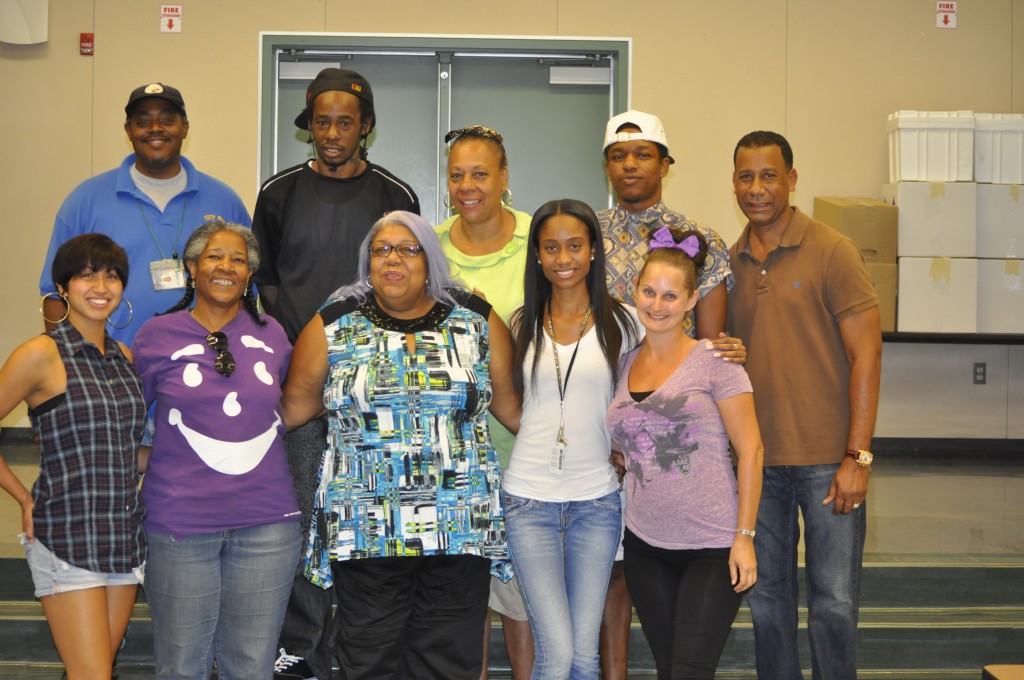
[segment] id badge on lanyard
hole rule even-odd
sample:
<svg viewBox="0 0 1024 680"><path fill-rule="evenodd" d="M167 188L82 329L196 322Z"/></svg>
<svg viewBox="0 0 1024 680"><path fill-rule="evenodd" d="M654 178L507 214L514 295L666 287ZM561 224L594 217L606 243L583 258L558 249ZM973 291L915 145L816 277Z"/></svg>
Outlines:
<svg viewBox="0 0 1024 680"><path fill-rule="evenodd" d="M188 195L184 196L182 210L171 258L167 258L158 238L144 212L141 204L137 204L140 215L150 233L162 259L151 261L149 265L153 289L157 291L177 289L185 289L186 279L183 261L178 256L178 244L185 219L188 202Z"/></svg>
<svg viewBox="0 0 1024 680"><path fill-rule="evenodd" d="M183 261L176 258L166 258L150 262L150 270L153 288L156 291L175 289L183 289L185 286L185 275Z"/></svg>
<svg viewBox="0 0 1024 680"><path fill-rule="evenodd" d="M555 442L552 448L549 460L549 472L558 475L563 474L566 453L568 443L565 436L565 396L568 386L569 380L579 347L585 333L592 310L592 305L589 304L580 328L579 335L569 363L563 384L553 321L549 306L548 313L548 328L551 339L552 350L556 371L556 377L559 393L560 420Z"/></svg>

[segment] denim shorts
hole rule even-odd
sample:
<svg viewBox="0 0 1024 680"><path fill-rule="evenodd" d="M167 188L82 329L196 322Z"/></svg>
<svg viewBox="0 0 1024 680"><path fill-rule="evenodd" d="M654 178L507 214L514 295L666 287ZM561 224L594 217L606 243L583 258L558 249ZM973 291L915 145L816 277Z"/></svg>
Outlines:
<svg viewBox="0 0 1024 680"><path fill-rule="evenodd" d="M37 538L30 544L22 534L20 540L26 551L26 555L35 588L35 597L40 598L50 595L98 587L126 586L137 585L143 583L144 564L128 573L110 573L94 572L74 566L56 556Z"/></svg>

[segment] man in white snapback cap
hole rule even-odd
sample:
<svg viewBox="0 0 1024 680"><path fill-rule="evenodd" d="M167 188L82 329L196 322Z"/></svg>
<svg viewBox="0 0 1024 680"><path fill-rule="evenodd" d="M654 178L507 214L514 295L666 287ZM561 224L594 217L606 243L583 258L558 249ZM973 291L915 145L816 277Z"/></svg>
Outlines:
<svg viewBox="0 0 1024 680"><path fill-rule="evenodd" d="M698 273L697 289L701 299L685 320L684 325L690 337L713 339L724 361L745 362L745 351L740 340L725 337L727 292L733 283L726 244L716 232L668 208L662 200L662 182L674 160L669 153L669 145L662 121L652 114L631 110L613 117L607 124L604 140L605 169L617 201L616 207L597 212L602 230L606 257L606 278L610 293L635 307L634 295L637 277L647 255L649 235L663 226L700 232L707 241L708 251L704 266ZM628 638L633 606L626 588L621 550L614 563L605 606L600 645L602 676L606 680L625 678L628 661Z"/></svg>
<svg viewBox="0 0 1024 680"><path fill-rule="evenodd" d="M631 110L613 117L607 124L604 140L605 169L617 201L616 207L598 213L604 235L609 292L633 306L635 282L647 252L647 239L652 232L663 226L698 231L705 236L709 247L708 257L698 280L700 300L685 324L689 336L699 338L716 338L725 328L727 290L733 283L726 244L716 232L667 207L662 200L662 182L674 160L670 154L668 140L661 120L653 114Z"/></svg>
<svg viewBox="0 0 1024 680"><path fill-rule="evenodd" d="M606 153L609 146L616 143L637 140L652 142L661 146L662 155L666 158L669 164L674 164L675 160L668 154L668 145L667 136L660 118L654 115L634 110L631 110L611 118L606 126L604 146Z"/></svg>

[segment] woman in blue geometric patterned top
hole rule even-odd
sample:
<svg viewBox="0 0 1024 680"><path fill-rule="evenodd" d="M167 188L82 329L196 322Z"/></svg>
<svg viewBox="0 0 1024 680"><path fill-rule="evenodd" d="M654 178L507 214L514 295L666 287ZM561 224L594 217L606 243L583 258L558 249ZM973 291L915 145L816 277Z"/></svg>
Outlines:
<svg viewBox="0 0 1024 680"><path fill-rule="evenodd" d="M491 560L507 559L498 462L488 432L488 409L514 432L518 427L519 406L511 386L511 340L503 322L484 300L452 285L437 236L426 220L412 213L396 210L375 223L360 249L359 281L336 292L306 327L297 341L284 393L285 420L293 428L327 409L329 428L306 561L307 577L323 588L334 586L340 602L335 629L338 658L347 677L429 677L474 680L480 675Z"/></svg>

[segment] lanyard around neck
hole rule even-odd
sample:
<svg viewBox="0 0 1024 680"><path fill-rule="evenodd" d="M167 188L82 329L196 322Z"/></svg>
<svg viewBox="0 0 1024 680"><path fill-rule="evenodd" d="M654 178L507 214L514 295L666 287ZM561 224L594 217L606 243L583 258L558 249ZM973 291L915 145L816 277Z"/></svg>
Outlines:
<svg viewBox="0 0 1024 680"><path fill-rule="evenodd" d="M186 213L189 195L184 195L182 210L172 252L172 259L179 259L178 246ZM167 258L155 233L147 218L141 205L137 203L140 214L150 233L160 254L162 259L167 259Z"/></svg>
<svg viewBox="0 0 1024 680"><path fill-rule="evenodd" d="M571 372L578 350L579 344L585 334L586 330L592 311L592 305L588 305L584 318L581 324L578 338L567 368L564 384L562 378L552 315L549 301L548 310L548 326L552 344L560 401L563 407L566 393Z"/></svg>
<svg viewBox="0 0 1024 680"><path fill-rule="evenodd" d="M559 426L552 458L548 468L560 475L563 467L565 453L568 443L565 437L565 397L572 368L578 351L579 345L586 331L587 324L590 318L592 310L592 305L588 305L587 311L581 324L578 338L567 369L564 385L562 380L556 340L551 309L549 300L548 309L548 323L556 370L556 377L558 385L560 402Z"/></svg>

